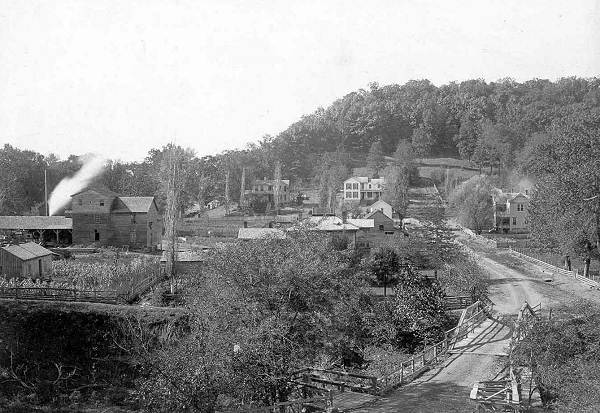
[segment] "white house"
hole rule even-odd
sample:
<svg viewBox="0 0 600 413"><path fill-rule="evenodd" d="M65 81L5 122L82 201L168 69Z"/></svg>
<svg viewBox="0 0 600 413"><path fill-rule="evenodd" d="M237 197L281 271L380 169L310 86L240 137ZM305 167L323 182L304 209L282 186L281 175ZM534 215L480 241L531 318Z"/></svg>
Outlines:
<svg viewBox="0 0 600 413"><path fill-rule="evenodd" d="M522 193L505 193L498 191L493 197L493 206L494 222L496 230L506 233L523 233L529 231L529 216L528 212L530 197Z"/></svg>
<svg viewBox="0 0 600 413"><path fill-rule="evenodd" d="M343 194L344 201L353 202L359 202L363 200L372 201L380 199L384 189L384 178L353 177L352 177L344 181Z"/></svg>

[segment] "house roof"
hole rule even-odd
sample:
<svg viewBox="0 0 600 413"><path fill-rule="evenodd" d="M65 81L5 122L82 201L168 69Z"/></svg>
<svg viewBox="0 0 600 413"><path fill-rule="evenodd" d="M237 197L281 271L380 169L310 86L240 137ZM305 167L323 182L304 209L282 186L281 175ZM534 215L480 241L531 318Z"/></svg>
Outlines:
<svg viewBox="0 0 600 413"><path fill-rule="evenodd" d="M374 220L372 219L347 219L347 223L351 224L359 228L374 228Z"/></svg>
<svg viewBox="0 0 600 413"><path fill-rule="evenodd" d="M315 226L311 230L324 231L330 232L333 231L357 231L361 228L349 222L349 220L344 224L341 218L334 216L325 216L321 217L317 216L318 217L310 217L307 221Z"/></svg>
<svg viewBox="0 0 600 413"><path fill-rule="evenodd" d="M67 218L63 216L0 216L0 229L9 230L38 230L51 229L55 230L66 229L72 229L73 225L72 222L72 218Z"/></svg>
<svg viewBox="0 0 600 413"><path fill-rule="evenodd" d="M47 256L53 254L51 251L33 242L29 242L24 244L12 245L2 247L3 250L15 256L24 261Z"/></svg>
<svg viewBox="0 0 600 413"><path fill-rule="evenodd" d="M385 179L383 178L371 178L363 176L355 176L348 178L345 182L352 181L356 181L361 183L365 183L384 184Z"/></svg>
<svg viewBox="0 0 600 413"><path fill-rule="evenodd" d="M392 221L393 221L392 218L389 217L383 213L384 212L378 209L379 210L372 211L371 213L367 214L365 218L371 218L377 214L379 213L383 215L386 218Z"/></svg>
<svg viewBox="0 0 600 413"><path fill-rule="evenodd" d="M264 179L262 180L255 180L254 183L257 184L268 184L273 185L276 181L277 180L271 179L264 180ZM282 179L279 181L284 184L289 186L290 182L290 180L286 180Z"/></svg>
<svg viewBox="0 0 600 413"><path fill-rule="evenodd" d="M238 232L238 239L267 239L272 238L281 239L285 238L285 234L282 230L275 228L240 228Z"/></svg>
<svg viewBox="0 0 600 413"><path fill-rule="evenodd" d="M123 203L126 207L126 210L117 210L114 212L124 212L143 213L147 213L151 206L154 201L154 197L118 197Z"/></svg>

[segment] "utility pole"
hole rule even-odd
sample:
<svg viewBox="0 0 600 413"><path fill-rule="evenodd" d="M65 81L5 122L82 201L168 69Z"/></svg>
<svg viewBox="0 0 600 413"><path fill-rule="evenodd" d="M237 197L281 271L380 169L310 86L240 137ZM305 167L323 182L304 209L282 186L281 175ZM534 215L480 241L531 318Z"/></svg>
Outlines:
<svg viewBox="0 0 600 413"><path fill-rule="evenodd" d="M48 216L49 216L48 196L47 177L47 171L45 168L44 173L44 181L45 199L45 215Z"/></svg>

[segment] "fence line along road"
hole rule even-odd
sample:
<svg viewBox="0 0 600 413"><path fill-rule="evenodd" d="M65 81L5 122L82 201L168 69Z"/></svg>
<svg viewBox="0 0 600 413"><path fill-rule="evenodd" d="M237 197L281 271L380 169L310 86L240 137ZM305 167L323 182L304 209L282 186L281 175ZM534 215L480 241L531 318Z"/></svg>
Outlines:
<svg viewBox="0 0 600 413"><path fill-rule="evenodd" d="M600 288L600 283L592 279L579 274L578 270L576 269L573 271L569 271L533 257L525 253L524 249L516 249L509 246L509 252L514 255L527 261L531 262L548 270L553 273L558 274L569 276L590 286L596 288Z"/></svg>

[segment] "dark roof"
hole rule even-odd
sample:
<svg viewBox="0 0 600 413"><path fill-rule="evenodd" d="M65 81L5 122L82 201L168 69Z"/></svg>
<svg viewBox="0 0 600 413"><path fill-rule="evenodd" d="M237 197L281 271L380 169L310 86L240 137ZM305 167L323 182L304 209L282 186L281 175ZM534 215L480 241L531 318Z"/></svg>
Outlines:
<svg viewBox="0 0 600 413"><path fill-rule="evenodd" d="M119 198L128 209L124 210L123 209L114 211L115 212L124 212L143 213L147 213L151 206L154 201L154 197L119 197Z"/></svg>
<svg viewBox="0 0 600 413"><path fill-rule="evenodd" d="M54 229L72 229L72 218L67 218L63 216L0 216L0 229L9 230L31 230Z"/></svg>
<svg viewBox="0 0 600 413"><path fill-rule="evenodd" d="M29 260L42 257L54 254L51 251L33 242L23 244L13 245L2 247L3 250L17 257L22 260Z"/></svg>
<svg viewBox="0 0 600 413"><path fill-rule="evenodd" d="M102 185L93 185L86 188L71 195L71 197L82 193L88 191L94 191L103 194L110 195L114 197L118 197L120 195L115 192L107 188L106 186Z"/></svg>
<svg viewBox="0 0 600 413"><path fill-rule="evenodd" d="M367 219L371 218L379 213L381 214L387 219L391 221L393 221L393 219L384 214L381 210L375 210L365 216Z"/></svg>

